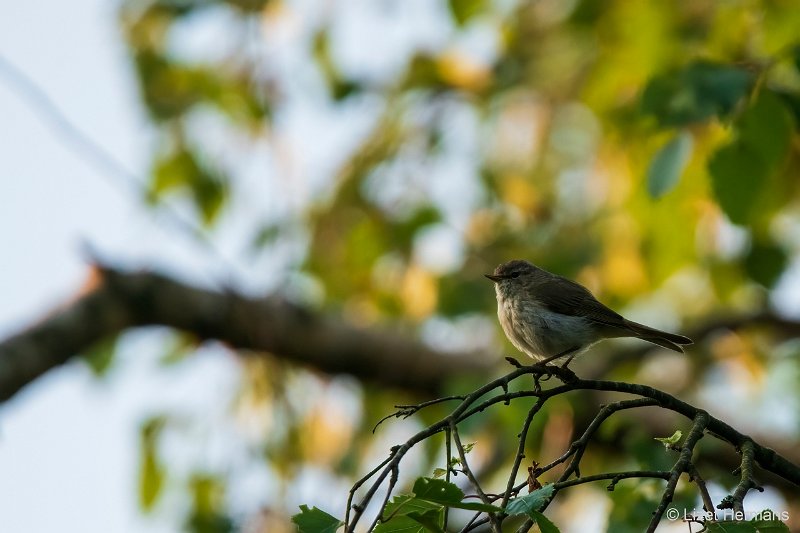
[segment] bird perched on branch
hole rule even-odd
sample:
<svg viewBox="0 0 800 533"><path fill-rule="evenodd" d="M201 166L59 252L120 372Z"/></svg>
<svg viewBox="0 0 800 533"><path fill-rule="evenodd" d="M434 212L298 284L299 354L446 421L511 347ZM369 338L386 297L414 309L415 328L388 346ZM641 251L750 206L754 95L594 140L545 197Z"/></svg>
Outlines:
<svg viewBox="0 0 800 533"><path fill-rule="evenodd" d="M628 320L598 301L588 289L573 281L542 269L524 260L512 260L497 267L493 273L484 275L494 282L498 304L498 317L505 334L515 347L541 363L566 358L562 366L566 367L574 357L596 343L607 338L635 337L678 352L684 352L683 346L692 344L692 340L684 336L666 332Z"/></svg>

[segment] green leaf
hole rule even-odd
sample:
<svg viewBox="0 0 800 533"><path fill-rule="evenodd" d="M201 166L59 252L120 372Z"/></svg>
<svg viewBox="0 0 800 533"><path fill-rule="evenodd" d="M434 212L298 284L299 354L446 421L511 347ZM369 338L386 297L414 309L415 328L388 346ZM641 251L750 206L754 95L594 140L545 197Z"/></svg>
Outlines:
<svg viewBox="0 0 800 533"><path fill-rule="evenodd" d="M189 334L180 332L174 332L171 339L165 343L165 348L163 353L159 359L159 364L166 366L170 366L178 363L182 361L197 348L198 344L197 338Z"/></svg>
<svg viewBox="0 0 800 533"><path fill-rule="evenodd" d="M746 522L724 521L720 521L718 522L707 522L705 532L708 533L758 533L758 531L752 523Z"/></svg>
<svg viewBox="0 0 800 533"><path fill-rule="evenodd" d="M299 533L335 533L343 523L343 522L329 514L315 507L309 510L308 505L300 505L301 512L292 516L291 521L297 526Z"/></svg>
<svg viewBox="0 0 800 533"><path fill-rule="evenodd" d="M181 147L157 160L153 169L150 194L157 200L164 194L175 189L187 189L192 195L205 223L209 224L213 222L221 210L227 198L227 182L219 171L213 170L200 162L192 150Z"/></svg>
<svg viewBox="0 0 800 533"><path fill-rule="evenodd" d="M152 510L160 495L164 482L165 475L163 467L159 463L153 447L147 447L143 452L142 464L140 472L139 497L141 506L144 511L148 511Z"/></svg>
<svg viewBox="0 0 800 533"><path fill-rule="evenodd" d="M313 40L313 56L325 80L331 95L336 101L340 101L353 94L361 90L361 86L357 83L351 80L345 80L340 70L335 63L331 52L329 31L326 29L316 33Z"/></svg>
<svg viewBox="0 0 800 533"><path fill-rule="evenodd" d="M760 93L757 100L744 111L737 123L739 134L741 141L754 149L771 170L779 166L784 160L787 154L791 139L793 128L793 120L790 112L784 104L779 96L767 89L763 89Z"/></svg>
<svg viewBox="0 0 800 533"><path fill-rule="evenodd" d="M767 520L756 518L750 521L734 521L730 520L715 522L708 522L704 531L708 533L789 533L789 527L779 520L775 519Z"/></svg>
<svg viewBox="0 0 800 533"><path fill-rule="evenodd" d="M780 521L769 521L755 520L752 522L758 532L759 533L790 533L789 527L784 523Z"/></svg>
<svg viewBox="0 0 800 533"><path fill-rule="evenodd" d="M768 169L758 152L748 145L740 141L736 141L716 151L709 163L709 170L712 180L712 188L721 208L733 223L743 225L748 223L752 218L755 212L754 207L768 176Z"/></svg>
<svg viewBox="0 0 800 533"><path fill-rule="evenodd" d="M179 150L156 160L152 171L151 190L151 194L157 199L163 194L177 188L188 186L191 181L191 176L199 172L198 164L192 154L186 150Z"/></svg>
<svg viewBox="0 0 800 533"><path fill-rule="evenodd" d="M374 533L425 533L427 530L421 523L407 516L398 516L386 522L378 524L374 529Z"/></svg>
<svg viewBox="0 0 800 533"><path fill-rule="evenodd" d="M219 81L217 73L212 70L195 67L171 60L160 52L149 47L145 49L137 49L134 58L139 78L143 100L146 105L152 119L156 122L175 120L186 114L196 105L207 100L209 94L213 93ZM163 21L158 22L154 19L154 31L156 26L163 26Z"/></svg>
<svg viewBox="0 0 800 533"><path fill-rule="evenodd" d="M428 531L434 533L443 533L444 514L441 509L437 511L433 511L433 510L422 513L417 512L408 514L407 517L423 526Z"/></svg>
<svg viewBox="0 0 800 533"><path fill-rule="evenodd" d="M432 510L442 510L442 505L419 499L412 495L404 494L395 497L384 507L384 516L400 516L412 513L423 513Z"/></svg>
<svg viewBox="0 0 800 533"><path fill-rule="evenodd" d="M459 503L464 497L463 491L457 486L444 480L423 477L416 480L412 490L415 496L421 499L445 505L453 503Z"/></svg>
<svg viewBox="0 0 800 533"><path fill-rule="evenodd" d="M540 511L531 510L528 514L534 521L538 526L541 533L561 533L557 526L544 515Z"/></svg>
<svg viewBox="0 0 800 533"><path fill-rule="evenodd" d="M714 116L721 118L729 114L747 93L753 82L753 75L745 70L725 65L706 62L695 62L676 72L670 72L659 75L650 80L642 95L642 111L646 114L654 115L662 126L681 126L706 120Z"/></svg>
<svg viewBox="0 0 800 533"><path fill-rule="evenodd" d="M767 181L786 158L793 130L793 117L779 96L764 88L756 100L742 114L737 123L737 138L730 144L720 149L712 157L708 167L712 178L712 188L722 209L735 224L749 224L759 210L758 204L770 186Z"/></svg>
<svg viewBox="0 0 800 533"><path fill-rule="evenodd" d="M477 15L485 11L486 7L486 0L448 0L448 3L451 15L458 26L463 26L470 20Z"/></svg>
<svg viewBox="0 0 800 533"><path fill-rule="evenodd" d="M278 223L267 223L260 226L257 231L250 244L250 250L254 252L259 251L271 244L280 236L283 229L283 225Z"/></svg>
<svg viewBox="0 0 800 533"><path fill-rule="evenodd" d="M96 376L103 376L110 367L115 355L118 337L112 336L98 342L83 355L85 361Z"/></svg>
<svg viewBox="0 0 800 533"><path fill-rule="evenodd" d="M670 447L668 446L674 445L678 443L682 437L682 430L676 430L672 436L664 438L654 438L654 440L664 443L665 447Z"/></svg>
<svg viewBox="0 0 800 533"><path fill-rule="evenodd" d="M232 519L226 515L220 512L208 513L198 513L193 511L186 522L186 528L189 533L232 533L235 529L235 525Z"/></svg>
<svg viewBox="0 0 800 533"><path fill-rule="evenodd" d="M407 68L403 85L406 89L417 88L430 88L439 87L443 84L437 63L436 58L426 53L419 53L411 59Z"/></svg>
<svg viewBox="0 0 800 533"><path fill-rule="evenodd" d="M194 474L190 481L190 488L193 498L193 506L196 513L200 514L209 515L218 512L222 505L222 501L224 496L224 486L220 479L208 474Z"/></svg>
<svg viewBox="0 0 800 533"><path fill-rule="evenodd" d="M788 265L789 259L787 252L781 247L772 243L766 243L755 241L751 247L748 254L745 258L744 263L745 269L748 275L754 280L765 287L770 288L776 283Z"/></svg>
<svg viewBox="0 0 800 533"><path fill-rule="evenodd" d="M526 495L509 501L504 511L510 515L518 515L522 514L527 515L535 520L537 518L531 513L534 511L539 511L549 500L553 495L555 487L553 484L549 484Z"/></svg>
<svg viewBox="0 0 800 533"><path fill-rule="evenodd" d="M674 137L659 150L653 159L648 171L648 192L652 198L659 198L674 188L686 166L690 157L693 145L693 138L689 132L683 131Z"/></svg>
<svg viewBox="0 0 800 533"><path fill-rule="evenodd" d="M141 508L146 512L153 509L162 491L166 475L165 470L158 457L157 445L160 434L166 423L165 417L154 417L144 423L140 431L140 446L141 460L139 484L139 499Z"/></svg>
<svg viewBox="0 0 800 533"><path fill-rule="evenodd" d="M397 496L384 507L383 516L391 518L375 530L386 532L393 531L431 531L439 533L444 523L444 506L439 504L417 498L412 495L405 494Z"/></svg>
<svg viewBox="0 0 800 533"><path fill-rule="evenodd" d="M441 479L427 478L418 478L412 490L417 498L449 507L468 510L488 512L499 512L504 509L496 506L481 503L465 502L460 501L464 498L464 493L460 488L453 484Z"/></svg>
<svg viewBox="0 0 800 533"><path fill-rule="evenodd" d="M757 529L759 533L789 533L789 528L785 523L781 521L776 513L770 510L764 510L751 521ZM788 519L788 514L785 514L784 518Z"/></svg>
<svg viewBox="0 0 800 533"><path fill-rule="evenodd" d="M221 212L228 195L226 180L222 179L221 175L204 170L204 171L195 175L191 183L191 187L196 204L200 211L204 223L210 226Z"/></svg>
<svg viewBox="0 0 800 533"><path fill-rule="evenodd" d="M433 472L434 479L435 478L439 478L444 477L447 473L447 469L435 468Z"/></svg>

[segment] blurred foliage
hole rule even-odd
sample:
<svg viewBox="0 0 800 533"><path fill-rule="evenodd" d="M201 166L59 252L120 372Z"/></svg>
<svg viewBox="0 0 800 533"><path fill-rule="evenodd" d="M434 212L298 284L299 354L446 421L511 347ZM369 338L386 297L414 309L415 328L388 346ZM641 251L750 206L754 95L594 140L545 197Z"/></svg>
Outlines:
<svg viewBox="0 0 800 533"><path fill-rule="evenodd" d="M224 487L221 481L213 476L197 474L191 480L190 485L193 496L193 506L185 528L192 533L228 533L235 530L233 522L224 512Z"/></svg>
<svg viewBox="0 0 800 533"><path fill-rule="evenodd" d="M152 418L144 423L141 428L140 440L141 460L139 490L139 502L144 511L150 510L155 506L164 486L166 474L165 467L160 459L158 452L159 437L166 423L166 418L161 416Z"/></svg>
<svg viewBox="0 0 800 533"><path fill-rule="evenodd" d="M421 9L415 2L294 2L287 0L122 0L118 17L143 105L156 136L147 198L155 203L180 200L195 208L198 222L213 229L234 216L248 236L244 256L281 249L289 239L296 245L285 275L303 299L362 325L389 323L453 348L497 347L493 290L481 276L499 262L520 256L586 284L611 306L655 313L665 324L694 324L716 315L767 309L799 252L800 203L798 199L800 99L800 10L788 0L666 2L441 0ZM233 416L259 428L256 460L265 462L288 493L308 466L334 473L347 486L393 443L369 431L401 394L317 377L273 363L250 361ZM683 369L685 387L704 386L704 375L725 375L747 391L758 385L779 339L746 331L697 346L697 372ZM276 161L262 178L279 191L289 182L307 192L273 213L236 201L244 179L231 147L245 146L272 161L310 159L319 141L356 138L311 176ZM513 455L502 435L514 435L527 410L511 405L495 418L469 423L466 430L489 469L502 470ZM589 408L579 402L546 409L532 427L527 457L541 458L569 439L572 417ZM221 477L194 489L192 531L226 531L229 524L224 502L208 494L226 491ZM155 455L159 425L151 422L143 429L141 499L144 510L153 508L168 468ZM617 487L608 527L614 531L637 530L653 504L637 487ZM336 124L332 135L298 139L290 119L299 107L318 113L315 125ZM631 455L649 467L672 460L652 438L630 433ZM208 27L224 27L223 37L196 51L191 45ZM431 445L419 469L441 464L442 449ZM291 498L277 497L268 512L286 517ZM635 370L620 367L617 377L633 379ZM597 452L600 463L617 460Z"/></svg>
<svg viewBox="0 0 800 533"><path fill-rule="evenodd" d="M92 371L98 376L103 376L112 365L115 355L118 340L116 336L99 341L88 352L83 355L84 359Z"/></svg>

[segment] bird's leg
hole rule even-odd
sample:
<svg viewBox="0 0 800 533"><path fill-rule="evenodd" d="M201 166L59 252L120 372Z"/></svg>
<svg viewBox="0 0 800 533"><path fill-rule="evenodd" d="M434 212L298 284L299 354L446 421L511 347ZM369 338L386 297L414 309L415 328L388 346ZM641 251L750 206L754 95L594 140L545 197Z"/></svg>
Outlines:
<svg viewBox="0 0 800 533"><path fill-rule="evenodd" d="M572 357L566 362L569 362L577 353L580 347L574 346L570 348L556 354L552 356L546 358L538 362L537 365L547 366L547 364L551 362L567 355L572 354Z"/></svg>
<svg viewBox="0 0 800 533"><path fill-rule="evenodd" d="M580 349L574 348L568 351L563 355L567 355L567 359L565 361L560 367L563 376L559 376L566 382L567 381L573 382L578 380L576 373L568 368L569 364L578 353Z"/></svg>
<svg viewBox="0 0 800 533"><path fill-rule="evenodd" d="M540 382L549 380L555 373L551 370L555 368L548 364L553 361L572 353L573 355L577 353L580 347L572 347L552 356L546 358L538 362L534 365L545 370L545 372L539 375L534 375L535 389L538 393L541 389ZM566 370L572 374L572 376L567 376L570 380L577 379L574 373L563 367L559 370Z"/></svg>
<svg viewBox="0 0 800 533"><path fill-rule="evenodd" d="M566 370L569 364L577 354L578 353L578 349L577 348L573 348L562 355L568 355L568 356L564 363L562 363L561 368Z"/></svg>

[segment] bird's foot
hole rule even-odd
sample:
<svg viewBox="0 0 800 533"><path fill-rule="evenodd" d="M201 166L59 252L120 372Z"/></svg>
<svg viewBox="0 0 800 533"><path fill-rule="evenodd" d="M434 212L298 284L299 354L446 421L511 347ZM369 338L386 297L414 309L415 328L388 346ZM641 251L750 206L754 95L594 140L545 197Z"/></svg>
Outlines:
<svg viewBox="0 0 800 533"><path fill-rule="evenodd" d="M569 361L559 367L558 368L557 376L565 383L572 383L578 381L579 378L577 376L572 370L568 368Z"/></svg>
<svg viewBox="0 0 800 533"><path fill-rule="evenodd" d="M577 381L579 379L575 373L565 365L559 365L561 366L542 364L533 365L538 369L540 373L534 374L534 380L543 382L555 377L565 383L569 383Z"/></svg>
<svg viewBox="0 0 800 533"><path fill-rule="evenodd" d="M537 393L542 392L541 383L547 381L553 377L553 369L556 368L549 365L540 363L536 363L528 367L537 370L531 373L532 378L534 382L534 391Z"/></svg>

